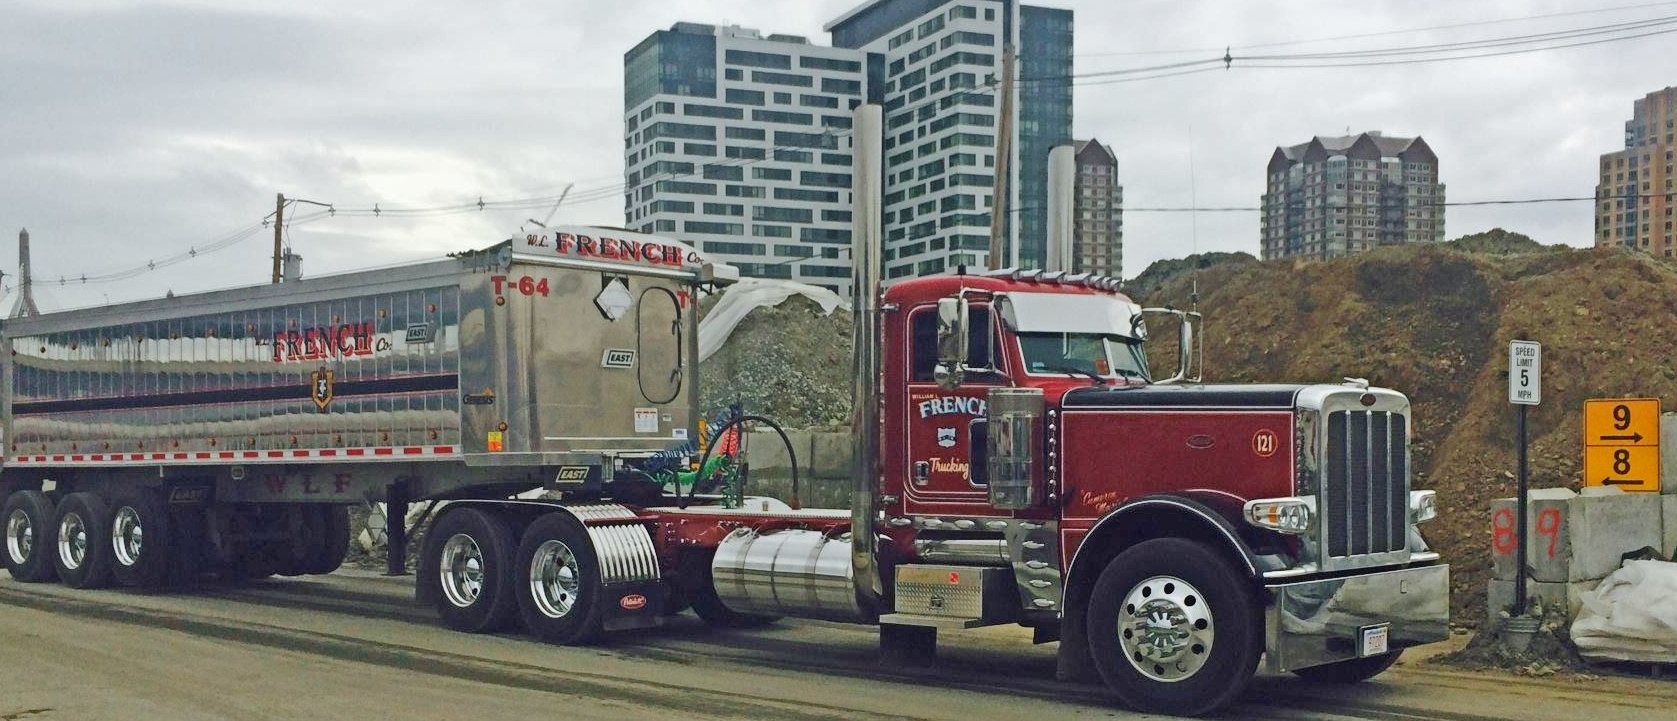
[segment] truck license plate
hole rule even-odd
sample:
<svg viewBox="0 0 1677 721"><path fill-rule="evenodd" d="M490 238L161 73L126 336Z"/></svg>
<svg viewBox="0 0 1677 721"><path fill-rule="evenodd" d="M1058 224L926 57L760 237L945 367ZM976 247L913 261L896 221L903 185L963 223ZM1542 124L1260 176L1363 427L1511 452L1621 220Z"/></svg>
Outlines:
<svg viewBox="0 0 1677 721"><path fill-rule="evenodd" d="M1389 624L1381 624L1359 628L1360 636L1358 653L1359 657L1367 657L1385 654L1389 652Z"/></svg>

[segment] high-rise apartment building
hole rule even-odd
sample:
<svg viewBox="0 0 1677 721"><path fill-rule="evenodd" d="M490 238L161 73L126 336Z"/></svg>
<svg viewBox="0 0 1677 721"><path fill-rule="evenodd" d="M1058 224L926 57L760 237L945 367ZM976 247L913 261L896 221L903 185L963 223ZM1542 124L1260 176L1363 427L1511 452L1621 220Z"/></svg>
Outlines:
<svg viewBox="0 0 1677 721"><path fill-rule="evenodd" d="M1677 157L1677 87L1668 87L1634 101L1633 116L1625 125L1624 149L1601 155L1595 227L1597 246L1623 246L1666 257L1673 257L1677 247L1677 237L1674 233L1674 212L1677 208Z"/></svg>
<svg viewBox="0 0 1677 721"><path fill-rule="evenodd" d="M1096 140L1076 141L1074 148L1075 178L1074 185L1072 271L1122 278L1123 218L1122 214L1123 190L1118 177L1119 163L1111 148Z"/></svg>
<svg viewBox="0 0 1677 721"><path fill-rule="evenodd" d="M848 294L850 215L850 110L860 102L882 103L886 115L884 208L886 280L936 273L956 264L983 265L988 256L1000 107L997 97L1005 43L1017 49L1012 153L1003 265L1040 266L1046 238L1047 153L1052 146L1071 142L1071 11L1020 6L1015 0L871 0L827 24L834 46L818 46L801 37L689 23L654 33L625 55L626 222L629 227L672 235L739 266L745 275L797 279Z"/></svg>
<svg viewBox="0 0 1677 721"><path fill-rule="evenodd" d="M848 150L852 108L864 100L866 57L853 51L815 45L800 36L763 34L741 27L678 23L669 30L654 33L625 55L626 222L629 227L674 236L710 255L738 265L745 276L795 279L847 293L851 229L851 156Z"/></svg>
<svg viewBox="0 0 1677 721"><path fill-rule="evenodd" d="M1262 198L1262 255L1265 260L1293 257L1325 259L1357 253L1382 245L1443 241L1445 185L1439 182L1438 158L1423 139L1385 136L1376 130L1354 135L1315 138L1304 144L1276 148L1268 165L1267 191Z"/></svg>
<svg viewBox="0 0 1677 721"><path fill-rule="evenodd" d="M935 273L954 265L987 263L1002 102L998 99L1005 47L1012 45L1016 54L1011 150L1008 212L1004 216L1002 266L1041 267L1046 250L1048 155L1053 146L1071 143L1072 12L1020 5L1016 0L869 0L827 24L834 45L882 56L885 123L885 281Z"/></svg>

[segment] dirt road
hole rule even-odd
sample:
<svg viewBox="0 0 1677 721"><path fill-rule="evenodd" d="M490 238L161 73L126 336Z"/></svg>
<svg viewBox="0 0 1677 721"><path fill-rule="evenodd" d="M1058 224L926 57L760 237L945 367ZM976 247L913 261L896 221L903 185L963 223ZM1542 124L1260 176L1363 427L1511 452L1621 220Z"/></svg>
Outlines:
<svg viewBox="0 0 1677 721"><path fill-rule="evenodd" d="M513 636L471 636L446 631L411 601L411 580L348 572L310 579L281 579L239 587L209 586L187 593L151 595L119 591L78 592L53 585L21 585L0 574L0 719L318 719L330 718L479 719L562 716L577 719L723 718L832 719L1140 718L1114 706L1099 689L1054 681L1053 645L1031 646L1028 635L1013 627L944 635L938 661L924 666L881 666L873 632L865 627L792 620L756 631L715 631L684 615L658 631L621 635L599 648L560 648ZM1604 721L1666 718L1677 703L1677 684L1621 678L1561 681L1460 673L1409 663L1371 683L1350 689L1312 685L1288 677L1260 678L1228 719L1383 719Z"/></svg>

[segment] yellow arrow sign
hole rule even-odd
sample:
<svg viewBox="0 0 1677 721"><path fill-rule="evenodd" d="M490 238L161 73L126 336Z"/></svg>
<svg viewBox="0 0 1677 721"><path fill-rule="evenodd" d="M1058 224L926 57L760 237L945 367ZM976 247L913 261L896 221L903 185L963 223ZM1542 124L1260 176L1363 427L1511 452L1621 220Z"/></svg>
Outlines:
<svg viewBox="0 0 1677 721"><path fill-rule="evenodd" d="M1585 445L1639 445L1658 446L1659 439L1660 400L1655 398L1638 399L1593 399L1585 401L1584 439Z"/></svg>
<svg viewBox="0 0 1677 721"><path fill-rule="evenodd" d="M1658 492L1660 488L1659 477L1659 451L1657 447L1645 446L1588 446L1585 450L1584 472L1587 485L1596 486L1612 485L1627 491Z"/></svg>

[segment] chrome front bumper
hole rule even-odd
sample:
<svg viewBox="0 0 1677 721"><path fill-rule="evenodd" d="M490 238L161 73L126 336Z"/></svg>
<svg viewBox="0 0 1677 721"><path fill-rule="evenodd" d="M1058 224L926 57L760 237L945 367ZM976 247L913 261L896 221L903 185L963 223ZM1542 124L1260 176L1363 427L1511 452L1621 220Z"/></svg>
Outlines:
<svg viewBox="0 0 1677 721"><path fill-rule="evenodd" d="M1277 673L1353 659L1378 653L1383 642L1389 651L1444 640L1449 636L1449 566L1439 565L1380 572L1342 578L1271 585L1266 588L1274 596L1266 614L1266 667Z"/></svg>

